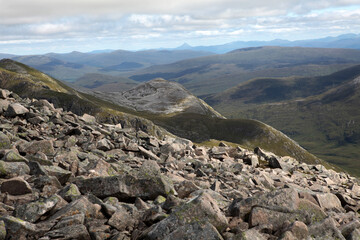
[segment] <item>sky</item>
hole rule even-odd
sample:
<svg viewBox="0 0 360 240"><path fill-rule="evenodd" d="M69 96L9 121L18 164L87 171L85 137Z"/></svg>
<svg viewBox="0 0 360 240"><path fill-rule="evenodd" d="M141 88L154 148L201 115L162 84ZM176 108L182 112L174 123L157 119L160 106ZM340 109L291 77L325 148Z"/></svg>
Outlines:
<svg viewBox="0 0 360 240"><path fill-rule="evenodd" d="M311 39L350 33L360 34L360 0L184 0L36 0L0 0L0 53L19 54L41 54L51 52L61 53L75 51L88 52L93 50L114 49L135 50L157 48L171 48L176 47L186 42L193 46L222 44L233 41L267 40L280 39L294 40Z"/></svg>

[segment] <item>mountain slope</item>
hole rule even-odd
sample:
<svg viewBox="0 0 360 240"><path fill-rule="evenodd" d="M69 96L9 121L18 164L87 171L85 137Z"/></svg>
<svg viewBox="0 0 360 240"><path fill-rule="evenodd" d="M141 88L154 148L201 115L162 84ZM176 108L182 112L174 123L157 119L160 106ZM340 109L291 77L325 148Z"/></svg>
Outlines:
<svg viewBox="0 0 360 240"><path fill-rule="evenodd" d="M360 74L360 66L355 66L328 76L311 78L269 79L257 79L244 83L225 92L206 99L214 108L227 117L236 118L240 117L257 119L273 126L297 141L309 151L326 160L341 166L355 174L360 175L359 145L360 141L360 112L359 108L360 98L359 78Z"/></svg>
<svg viewBox="0 0 360 240"><path fill-rule="evenodd" d="M139 112L146 112L154 114L172 115L182 113L195 113L212 117L224 118L204 102L193 95L182 86L179 84L174 82L170 82L163 79L155 79L148 82L144 83L124 92L111 92L105 93L97 92L96 95L106 100L122 106L124 106Z"/></svg>
<svg viewBox="0 0 360 240"><path fill-rule="evenodd" d="M150 67L140 71L136 74L130 77L137 81L146 81L160 77L169 80L179 82L196 95L205 95L220 92L237 85L248 80L259 77L278 77L301 76L311 76L326 75L356 64L360 63L360 50L340 49L306 48L292 47L256 47L236 50L225 54L203 57L181 61L171 64Z"/></svg>
<svg viewBox="0 0 360 240"><path fill-rule="evenodd" d="M105 120L115 123L119 122L124 126L132 126L136 128L160 137L169 134L163 128L168 129L172 134L177 134L181 137L187 137L199 142L215 138L219 140L228 140L252 148L259 146L280 155L289 155L295 157L300 161L304 161L310 163L317 163L321 162L320 160L302 148L292 140L287 137L278 131L258 121L237 119L238 120L231 120L223 119L209 115L203 115L196 113L181 113L173 115L168 115L142 112L138 112L128 108L114 104L86 94L78 92L36 70L24 65L11 60L0 60L0 88L7 88L24 97L34 98L34 97L47 99L58 107L62 107L66 110L70 110L77 114L90 113L96 115L98 119Z"/></svg>

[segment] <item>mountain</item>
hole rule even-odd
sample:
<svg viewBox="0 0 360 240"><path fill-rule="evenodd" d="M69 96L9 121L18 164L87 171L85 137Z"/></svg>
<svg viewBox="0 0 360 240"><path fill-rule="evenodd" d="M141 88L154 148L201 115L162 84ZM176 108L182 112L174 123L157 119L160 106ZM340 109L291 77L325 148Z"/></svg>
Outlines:
<svg viewBox="0 0 360 240"><path fill-rule="evenodd" d="M360 101L360 90L359 86L360 64L326 76L308 78L304 77L280 78L263 78L251 80L218 94L204 98L208 103L226 117L239 118L239 117L257 119L273 126L297 141L309 151L326 160L341 166L354 174L360 175L360 162L358 158L358 150L360 142L360 111L358 105Z"/></svg>
<svg viewBox="0 0 360 240"><path fill-rule="evenodd" d="M251 79L261 77L311 76L326 75L356 64L360 63L360 50L346 49L303 48L297 47L257 47L251 48L240 49L224 54L216 55L185 60L170 64L154 66L139 71L129 78L138 81L147 81L158 77L173 81L179 82L196 95L200 96L220 92Z"/></svg>
<svg viewBox="0 0 360 240"><path fill-rule="evenodd" d="M82 77L86 74L90 74L94 73L103 74L111 76L124 76L131 73L136 70L145 68L153 65L170 63L186 59L204 56L212 55L213 53L199 51L185 50L152 50L132 52L133 51L115 50L117 51L105 52L84 53L75 51L70 53L60 54L54 53L50 53L43 55L17 56L11 56L3 55L7 58L10 57L10 58L40 70L54 77L64 81L73 82L77 79ZM103 81L100 77L97 81Z"/></svg>
<svg viewBox="0 0 360 240"><path fill-rule="evenodd" d="M82 77L85 73L92 72L96 72L98 71L96 67L89 66L82 64L71 62L60 60L56 58L50 56L42 55L32 55L30 56L18 56L11 58L14 60L30 66L40 70L54 77L62 80L71 82L78 78Z"/></svg>
<svg viewBox="0 0 360 240"><path fill-rule="evenodd" d="M302 163L291 157L281 157L260 148L248 150L238 146L228 146L223 141L216 146L207 147L173 136L159 137L129 126L99 122L91 115L79 115L56 108L46 100L22 98L7 89L0 89L1 102L0 115L0 152L0 186L1 194L0 239L77 239L81 240L100 239L144 240L157 239L205 239L209 240L252 239L359 239L359 214L360 180L343 172L336 172L319 164L313 165ZM6 66L18 71L29 70L18 64L6 62Z"/></svg>
<svg viewBox="0 0 360 240"><path fill-rule="evenodd" d="M300 40L293 41L278 39L273 40L269 41L238 41L230 42L225 44L208 46L191 46L186 43L174 49L183 49L199 51L206 51L221 54L225 53L241 48L268 46L291 47L303 47L326 48L339 48L360 49L360 34L344 34L334 37L327 37L318 39Z"/></svg>
<svg viewBox="0 0 360 240"><path fill-rule="evenodd" d="M179 84L174 82L170 82L163 79L155 79L139 85L129 90L122 92L118 92L96 93L96 95L108 101L112 102L121 106L125 106L138 112L148 112L154 114L159 114L172 115L180 113L195 113L212 117L224 118L204 102L200 99L196 97Z"/></svg>
<svg viewBox="0 0 360 240"><path fill-rule="evenodd" d="M304 161L310 163L319 163L322 161L305 150L292 140L282 133L267 125L257 121L241 119L230 120L214 117L214 112L209 106L205 116L199 112L195 113L191 112L180 112L176 114L162 114L136 111L127 107L108 102L87 94L78 92L62 83L34 69L22 64L8 59L0 60L0 88L7 88L23 97L45 99L57 106L78 114L82 114L87 113L95 115L99 120L115 123L120 123L125 126L130 126L156 136L170 135L164 129L181 137L186 137L198 142L207 141L211 139L224 140L240 144L248 148L260 147L276 154L284 156L286 155L295 157L300 161ZM200 106L206 108L206 104Z"/></svg>
<svg viewBox="0 0 360 240"><path fill-rule="evenodd" d="M73 85L82 87L93 91L110 92L120 92L125 91L132 88L137 85L139 83L135 81L125 77L117 76L113 76L104 74L96 73L88 73L77 79L72 83Z"/></svg>

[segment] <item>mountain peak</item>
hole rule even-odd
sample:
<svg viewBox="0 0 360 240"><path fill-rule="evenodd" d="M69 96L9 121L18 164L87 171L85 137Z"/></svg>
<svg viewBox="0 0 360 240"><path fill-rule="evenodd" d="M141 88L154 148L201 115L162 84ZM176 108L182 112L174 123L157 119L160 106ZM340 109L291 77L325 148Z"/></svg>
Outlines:
<svg viewBox="0 0 360 240"><path fill-rule="evenodd" d="M184 43L180 46L175 49L182 50L191 49L192 47L192 46L185 42L186 43Z"/></svg>

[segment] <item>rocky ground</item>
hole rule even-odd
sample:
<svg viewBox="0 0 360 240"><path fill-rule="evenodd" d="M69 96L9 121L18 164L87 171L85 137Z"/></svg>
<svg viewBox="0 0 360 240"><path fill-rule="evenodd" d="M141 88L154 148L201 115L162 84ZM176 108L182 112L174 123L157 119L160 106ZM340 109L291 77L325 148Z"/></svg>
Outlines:
<svg viewBox="0 0 360 240"><path fill-rule="evenodd" d="M239 148L229 147L224 144L212 148L200 147L185 139L169 137L157 139L144 132L118 125L100 124L90 115L79 116L56 108L45 100L20 99L17 95L5 90L0 91L0 239L107 239L116 240L139 239L232 239L288 239L360 239L360 191L359 180L346 174L325 169L322 165L307 165L289 157L280 157L256 147L254 151Z"/></svg>

